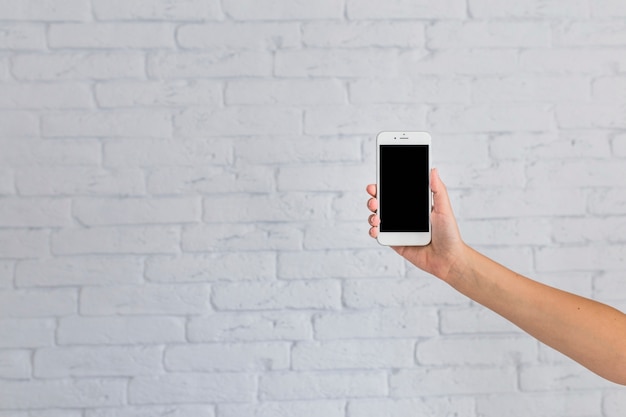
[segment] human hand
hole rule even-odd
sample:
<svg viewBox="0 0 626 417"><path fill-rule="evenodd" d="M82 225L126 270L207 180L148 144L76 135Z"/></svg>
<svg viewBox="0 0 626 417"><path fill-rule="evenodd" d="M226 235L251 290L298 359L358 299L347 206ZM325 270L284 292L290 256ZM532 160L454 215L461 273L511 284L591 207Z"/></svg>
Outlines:
<svg viewBox="0 0 626 417"><path fill-rule="evenodd" d="M431 213L432 231L432 239L430 244L426 246L392 246L393 249L410 262L419 268L440 278L447 281L453 267L463 261L463 256L467 247L462 240L458 228L452 209L446 187L439 177L437 168L431 171L431 189L433 193L433 209ZM371 227L368 234L375 239L378 235L378 227L381 221L377 214L378 206L376 184L368 184L367 191L371 197L366 204L372 213L369 217L368 221Z"/></svg>

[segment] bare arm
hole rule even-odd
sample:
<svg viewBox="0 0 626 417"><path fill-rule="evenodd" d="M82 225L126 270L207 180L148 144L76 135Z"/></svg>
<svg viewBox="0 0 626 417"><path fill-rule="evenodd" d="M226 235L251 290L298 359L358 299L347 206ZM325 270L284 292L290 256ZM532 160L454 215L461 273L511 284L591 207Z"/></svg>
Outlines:
<svg viewBox="0 0 626 417"><path fill-rule="evenodd" d="M445 187L435 169L431 185L434 195L434 208L431 217L433 224L433 239L431 245L424 247L393 247L397 252L420 268L438 277L463 294L499 314L547 345L561 352L601 376L611 381L626 385L626 315L611 307L537 282L518 274L486 257L465 244L460 237ZM370 235L376 237L378 220L375 213L377 206L375 186L370 185L367 190L373 198L368 201L368 206L374 213L369 220L371 226Z"/></svg>

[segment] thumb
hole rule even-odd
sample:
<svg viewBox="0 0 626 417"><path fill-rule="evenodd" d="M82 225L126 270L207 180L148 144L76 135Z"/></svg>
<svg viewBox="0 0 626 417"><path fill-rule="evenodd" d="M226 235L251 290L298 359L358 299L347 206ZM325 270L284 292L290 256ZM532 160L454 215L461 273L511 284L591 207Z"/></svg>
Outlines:
<svg viewBox="0 0 626 417"><path fill-rule="evenodd" d="M452 214L452 209L448 194L447 189L445 185L439 176L438 169L434 167L431 172L431 188L433 195L433 212L441 214Z"/></svg>

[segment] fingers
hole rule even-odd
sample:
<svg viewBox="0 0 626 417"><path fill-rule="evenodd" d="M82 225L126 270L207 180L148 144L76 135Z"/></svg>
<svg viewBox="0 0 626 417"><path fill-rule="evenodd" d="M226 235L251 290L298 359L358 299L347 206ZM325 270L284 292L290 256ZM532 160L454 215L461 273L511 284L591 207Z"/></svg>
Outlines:
<svg viewBox="0 0 626 417"><path fill-rule="evenodd" d="M380 222L380 219L378 215L374 214L373 214L368 217L368 222L371 226L375 227L379 226Z"/></svg>
<svg viewBox="0 0 626 417"><path fill-rule="evenodd" d="M376 197L377 191L376 184L370 184L368 185L367 185L366 189L368 193L369 194L373 197Z"/></svg>
<svg viewBox="0 0 626 417"><path fill-rule="evenodd" d="M431 189L433 193L434 204L433 211L440 213L451 213L452 211L451 205L445 184L441 180L437 169L433 167L431 174Z"/></svg>
<svg viewBox="0 0 626 417"><path fill-rule="evenodd" d="M370 198L367 203L367 206L370 211L374 213L376 213L378 209L378 200L375 198Z"/></svg>

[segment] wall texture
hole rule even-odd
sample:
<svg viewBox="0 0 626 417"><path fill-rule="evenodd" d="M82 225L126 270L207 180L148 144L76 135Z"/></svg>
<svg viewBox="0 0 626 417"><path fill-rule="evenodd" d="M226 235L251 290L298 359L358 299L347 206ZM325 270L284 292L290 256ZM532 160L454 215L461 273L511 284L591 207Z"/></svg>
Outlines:
<svg viewBox="0 0 626 417"><path fill-rule="evenodd" d="M408 264L368 237L365 185L375 180L374 134L388 128L432 131L435 162L449 187L465 240L497 260L539 280L626 309L626 1L615 0L0 0L0 417L392 417L427 416L490 417L622 417L626 409L626 389L604 381Z"/></svg>

